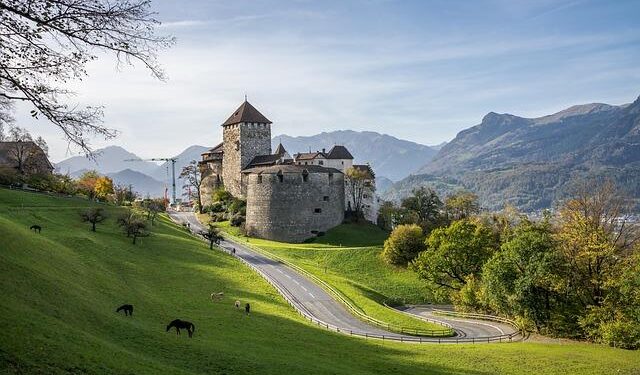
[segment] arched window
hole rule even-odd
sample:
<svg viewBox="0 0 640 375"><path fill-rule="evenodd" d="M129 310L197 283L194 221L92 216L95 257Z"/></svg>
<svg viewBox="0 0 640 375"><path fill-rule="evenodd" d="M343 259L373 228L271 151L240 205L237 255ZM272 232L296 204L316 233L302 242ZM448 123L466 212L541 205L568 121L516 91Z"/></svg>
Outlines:
<svg viewBox="0 0 640 375"><path fill-rule="evenodd" d="M279 182L283 182L284 181L284 177L282 172L280 169L277 174L277 175Z"/></svg>
<svg viewBox="0 0 640 375"><path fill-rule="evenodd" d="M257 183L261 184L263 181L263 177L261 173L259 175L258 173L257 182Z"/></svg>

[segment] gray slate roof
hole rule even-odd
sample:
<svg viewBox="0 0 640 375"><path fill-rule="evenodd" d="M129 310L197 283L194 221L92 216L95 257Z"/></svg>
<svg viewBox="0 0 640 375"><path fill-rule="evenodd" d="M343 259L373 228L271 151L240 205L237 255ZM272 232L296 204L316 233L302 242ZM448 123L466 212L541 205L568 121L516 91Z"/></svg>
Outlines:
<svg viewBox="0 0 640 375"><path fill-rule="evenodd" d="M327 153L326 158L329 159L354 159L354 158L350 152L349 152L345 146L337 145L336 145Z"/></svg>
<svg viewBox="0 0 640 375"><path fill-rule="evenodd" d="M240 106L222 125L223 126L232 125L244 122L247 123L258 123L269 124L273 123L269 120L247 101L244 101Z"/></svg>

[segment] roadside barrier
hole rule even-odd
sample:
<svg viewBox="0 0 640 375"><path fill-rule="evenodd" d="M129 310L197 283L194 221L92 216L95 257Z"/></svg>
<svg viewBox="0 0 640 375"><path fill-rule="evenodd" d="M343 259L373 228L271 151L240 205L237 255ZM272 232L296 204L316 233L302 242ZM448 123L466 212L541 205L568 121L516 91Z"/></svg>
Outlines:
<svg viewBox="0 0 640 375"><path fill-rule="evenodd" d="M424 332L446 332L447 336L431 337L415 336L415 332L423 332L420 330L406 330L397 334L378 334L348 329L328 323L313 316L295 296L283 285L274 281L260 269L236 254L228 253L238 259L261 276L280 293L290 306L304 318L314 324L327 330L348 335L385 341L422 344L422 343L437 344L487 343L494 342L513 342L519 334L495 336L483 338L470 338L452 337L453 328L447 323L432 320L432 322L448 327L448 330L425 330ZM322 286L353 313L365 321L383 329L390 330L397 327L368 316L354 306L336 290L320 279L303 269L273 254L246 243L241 243L224 232L223 237L227 241L238 246L245 246L286 265L308 277ZM202 239L199 235L192 233L196 237Z"/></svg>
<svg viewBox="0 0 640 375"><path fill-rule="evenodd" d="M222 235L227 241L251 248L255 251L281 263L291 268L307 277L319 285L333 296L337 300L345 306L354 315L365 322L392 332L408 335L431 337L450 337L455 335L455 330L449 325L445 323L434 320L430 322L446 327L446 329L434 330L424 330L404 327L391 324L372 317L368 315L351 303L343 294L321 279L304 269L270 252L252 245L253 244L241 242L225 233Z"/></svg>

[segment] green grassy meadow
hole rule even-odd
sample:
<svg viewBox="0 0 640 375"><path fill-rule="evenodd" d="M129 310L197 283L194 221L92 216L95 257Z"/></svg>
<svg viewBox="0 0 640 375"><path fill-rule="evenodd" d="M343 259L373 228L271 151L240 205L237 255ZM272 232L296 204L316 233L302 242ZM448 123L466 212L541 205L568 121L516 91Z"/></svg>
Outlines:
<svg viewBox="0 0 640 375"><path fill-rule="evenodd" d="M235 259L221 252L209 250L206 245L163 217L156 222L150 237L142 238L134 247L115 225L115 218L122 209L105 206L112 217L93 233L88 224L80 222L78 212L92 203L78 199L59 198L0 189L0 313L3 325L0 337L0 373L5 374L418 374L511 374L527 373L548 374L640 374L640 353L587 344L553 344L531 343L478 345L424 345L392 343L350 337L325 331L306 322L266 282ZM191 321L196 325L194 339L165 332L165 325L175 317ZM252 313L247 317L232 306L236 299L252 303ZM116 314L114 309L125 302L135 305L134 317ZM224 290L225 296L221 302L211 303L209 293ZM40 235L28 231L33 223L44 227Z"/></svg>

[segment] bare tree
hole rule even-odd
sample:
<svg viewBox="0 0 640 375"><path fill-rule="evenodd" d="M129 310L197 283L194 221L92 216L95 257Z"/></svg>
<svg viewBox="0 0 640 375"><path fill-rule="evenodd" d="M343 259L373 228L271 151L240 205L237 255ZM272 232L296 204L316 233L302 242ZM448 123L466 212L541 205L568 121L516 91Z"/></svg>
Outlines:
<svg viewBox="0 0 640 375"><path fill-rule="evenodd" d="M8 150L8 155L15 165L15 167L20 174L25 174L30 168L35 166L37 157L40 152L42 152L46 155L48 148L46 142L42 137L38 137L35 143L31 135L26 129L18 127L10 127L8 134L4 138L7 142L12 142Z"/></svg>
<svg viewBox="0 0 640 375"><path fill-rule="evenodd" d="M97 58L97 52L110 52L116 55L118 66L138 61L148 68L157 79L165 79L164 74L156 60L157 49L167 47L174 43L174 38L154 35L154 26L158 23L150 9L150 0L1 0L0 5L0 100L0 122L6 121L8 108L13 102L20 101L30 102L34 107L30 114L37 118L40 114L60 128L67 140L90 154L87 136L97 135L109 138L116 136L115 131L102 125L103 107L78 107L64 102L74 93L64 87L69 81L81 79L86 75L85 64Z"/></svg>
<svg viewBox="0 0 640 375"><path fill-rule="evenodd" d="M197 161L193 160L183 168L180 177L186 181L182 187L189 190L190 198L196 200L198 207L198 212L201 213L203 208L202 205L200 188L202 184L202 180Z"/></svg>
<svg viewBox="0 0 640 375"><path fill-rule="evenodd" d="M106 220L107 216L104 212L104 209L99 207L95 208L90 208L80 214L82 222L88 222L92 224L92 231L95 232L96 230L96 224L100 223Z"/></svg>
<svg viewBox="0 0 640 375"><path fill-rule="evenodd" d="M219 244L223 237L220 233L220 230L217 228L211 223L209 223L209 224L206 231L200 231L199 234L206 239L209 243L210 249L213 249L213 245L215 244Z"/></svg>
<svg viewBox="0 0 640 375"><path fill-rule="evenodd" d="M143 219L131 212L129 212L119 217L117 221L119 226L121 226L127 236L133 238L133 244L135 245L138 237L145 237L149 236L146 223Z"/></svg>
<svg viewBox="0 0 640 375"><path fill-rule="evenodd" d="M352 209L357 221L362 215L362 204L364 193L367 188L367 184L369 177L368 171L362 169L351 167L345 171L345 181L347 188L347 194L349 194L350 204L353 204Z"/></svg>

